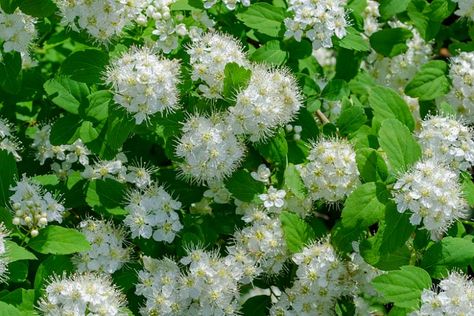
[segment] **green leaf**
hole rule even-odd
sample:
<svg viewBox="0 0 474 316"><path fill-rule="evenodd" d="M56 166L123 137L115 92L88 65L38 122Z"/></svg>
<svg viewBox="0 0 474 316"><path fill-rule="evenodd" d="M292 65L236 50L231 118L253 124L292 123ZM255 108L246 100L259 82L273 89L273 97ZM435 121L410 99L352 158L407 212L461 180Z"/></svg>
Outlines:
<svg viewBox="0 0 474 316"><path fill-rule="evenodd" d="M381 147L386 153L391 168L394 173L407 171L414 163L420 159L421 155L421 148L412 135L406 126L405 126L399 121L395 119L388 119L383 121L379 132L379 142Z"/></svg>
<svg viewBox="0 0 474 316"><path fill-rule="evenodd" d="M360 242L359 247L361 255L367 263L381 270L387 271L396 270L402 266L410 264L411 253L407 246L402 246L391 252L387 252L383 250L384 245L381 237L377 235ZM381 229L379 226L379 232Z"/></svg>
<svg viewBox="0 0 474 316"><path fill-rule="evenodd" d="M385 213L384 223L384 227L382 231L382 245L381 250L382 254L386 254L392 252L401 247L405 245L406 242L414 231L415 227L410 223L410 216L411 216L408 212L402 213L398 213L395 203L392 202L387 205Z"/></svg>
<svg viewBox="0 0 474 316"><path fill-rule="evenodd" d="M277 40L271 40L266 43L254 51L250 57L250 61L265 62L274 65L279 66L285 63L288 58L289 54L288 52L283 50L281 46L281 41Z"/></svg>
<svg viewBox="0 0 474 316"><path fill-rule="evenodd" d="M362 126L366 123L367 117L363 108L359 106L349 106L351 107L344 108L338 118L336 124L338 126L340 134L344 136L348 135L358 130Z"/></svg>
<svg viewBox="0 0 474 316"><path fill-rule="evenodd" d="M339 48L336 59L336 70L335 79L342 79L348 81L354 78L359 72L362 61L366 54L343 48Z"/></svg>
<svg viewBox="0 0 474 316"><path fill-rule="evenodd" d="M288 248L292 253L296 253L301 251L304 246L309 242L314 239L315 233L309 224L300 218L297 214L284 211L280 214L281 222L285 240Z"/></svg>
<svg viewBox="0 0 474 316"><path fill-rule="evenodd" d="M430 273L431 277L439 279L445 277L449 271L454 268L463 269L467 267L471 263L474 258L474 246L473 237L472 235L467 238L444 237L441 241L436 243L429 247L423 256L420 266Z"/></svg>
<svg viewBox="0 0 474 316"><path fill-rule="evenodd" d="M259 32L273 37L277 37L283 25L283 21L285 17L285 9L283 8L273 6L270 4L262 2L258 2L251 5L236 15L238 19L244 23L247 26Z"/></svg>
<svg viewBox="0 0 474 316"><path fill-rule="evenodd" d="M99 50L93 49L87 49L89 50L75 52L67 57L63 62L60 69L61 73L76 81L90 84L102 82L102 78L105 66L108 64L108 54Z"/></svg>
<svg viewBox="0 0 474 316"><path fill-rule="evenodd" d="M26 261L20 260L22 261L17 261L9 263L7 268L9 272L8 279L10 283L24 283L28 275L28 261Z"/></svg>
<svg viewBox="0 0 474 316"><path fill-rule="evenodd" d="M10 186L14 185L17 177L17 168L16 161L12 155L4 150L0 150L0 165L2 170L0 177L0 206L6 206L9 200L10 194L11 196Z"/></svg>
<svg viewBox="0 0 474 316"><path fill-rule="evenodd" d="M347 9L348 7L351 11L355 12L360 15L361 14L363 13L367 6L367 0L349 0L347 3Z"/></svg>
<svg viewBox="0 0 474 316"><path fill-rule="evenodd" d="M461 184L464 195L464 197L468 203L471 208L473 208L474 206L474 184L471 179L471 175L470 174L466 172L462 172L461 175Z"/></svg>
<svg viewBox="0 0 474 316"><path fill-rule="evenodd" d="M381 294L383 302L388 303L393 303L396 307L407 308L414 310L419 306L422 291L431 287L432 283L429 274L423 269L413 266L404 266L396 271L392 271L374 278L372 284L377 291Z"/></svg>
<svg viewBox="0 0 474 316"><path fill-rule="evenodd" d="M408 5L411 0L381 0L380 2L379 11L382 18L382 19L387 20L393 16L406 10Z"/></svg>
<svg viewBox="0 0 474 316"><path fill-rule="evenodd" d="M413 37L412 33L408 30L403 28L388 28L376 32L370 36L370 43L373 49L378 53L384 56L389 57L393 57L400 54L404 53L408 48L406 41Z"/></svg>
<svg viewBox="0 0 474 316"><path fill-rule="evenodd" d="M345 252L349 252L353 251L351 243L360 239L360 237L366 229L384 218L384 213L386 205L389 201L390 194L382 183L369 182L360 186L350 194L346 201L341 215L342 219L339 223L335 225L331 234L334 245L340 250Z"/></svg>
<svg viewBox="0 0 474 316"><path fill-rule="evenodd" d="M106 179L104 180L98 180L90 181L87 188L86 197L86 203L97 212L104 215L125 215L127 213L121 206L126 190L126 185L117 181L110 179Z"/></svg>
<svg viewBox="0 0 474 316"><path fill-rule="evenodd" d="M0 61L0 87L7 92L11 94L16 94L20 91L21 87L21 76L22 62L21 55L17 52L10 52L8 53L3 53L2 56L3 57Z"/></svg>
<svg viewBox="0 0 474 316"><path fill-rule="evenodd" d="M392 89L380 86L376 86L369 90L369 103L371 107L374 111L374 116L380 121L387 119L393 118L397 119L408 127L410 131L413 131L415 126L415 122L412 114L408 106L404 100Z"/></svg>
<svg viewBox="0 0 474 316"><path fill-rule="evenodd" d="M20 0L0 0L0 6L3 11L8 14L12 14L18 6L20 2Z"/></svg>
<svg viewBox="0 0 474 316"><path fill-rule="evenodd" d="M429 11L428 15L429 15L431 21L441 22L452 14L456 8L456 4L452 1L448 0L434 0L430 3L429 7Z"/></svg>
<svg viewBox="0 0 474 316"><path fill-rule="evenodd" d="M450 88L449 80L446 75L448 69L446 62L438 60L431 61L421 67L420 71L415 76L407 85L405 88L405 93L410 96L419 98L420 101L431 100L444 95L449 92Z"/></svg>
<svg viewBox="0 0 474 316"><path fill-rule="evenodd" d="M453 13L456 8L456 4L447 0L435 0L430 3L423 0L411 1L407 8L407 13L413 24L424 40L428 41L436 37L442 28L442 22Z"/></svg>
<svg viewBox="0 0 474 316"><path fill-rule="evenodd" d="M247 202L251 202L255 197L255 196L264 192L265 186L262 182L254 180L248 171L243 170L239 170L233 174L225 183L226 188L231 192L234 197L242 201Z"/></svg>
<svg viewBox="0 0 474 316"><path fill-rule="evenodd" d="M59 180L57 176L53 174L44 174L46 175L42 175L34 176L33 179L34 181L42 185L43 186L54 186L58 184L60 180Z"/></svg>
<svg viewBox="0 0 474 316"><path fill-rule="evenodd" d="M268 315L268 310L271 306L271 297L268 295L258 295L250 298L245 301L246 302L242 305L242 309L241 311L243 316L264 316Z"/></svg>
<svg viewBox="0 0 474 316"><path fill-rule="evenodd" d="M114 284L115 284L119 287L125 292L133 288L138 281L138 276L136 272L136 270L142 267L137 263L130 263L125 266L113 274L113 278Z"/></svg>
<svg viewBox="0 0 474 316"><path fill-rule="evenodd" d="M43 17L47 17L55 13L58 8L56 7L55 3L51 0L22 0L19 6L22 12L32 16L41 18Z"/></svg>
<svg viewBox="0 0 474 316"><path fill-rule="evenodd" d="M187 11L199 9L204 9L203 4L203 2L199 0L178 0L174 2L173 2L170 7L172 11Z"/></svg>
<svg viewBox="0 0 474 316"><path fill-rule="evenodd" d="M22 316L21 312L15 307L12 305L0 301L0 316Z"/></svg>
<svg viewBox="0 0 474 316"><path fill-rule="evenodd" d="M346 30L347 32L346 36L340 40L338 42L339 47L345 48L350 50L359 51L364 51L362 52L370 51L370 48L369 44L366 39L365 39L360 35L362 34L352 27L348 27Z"/></svg>
<svg viewBox="0 0 474 316"><path fill-rule="evenodd" d="M70 254L89 250L90 245L84 235L77 230L54 225L48 225L46 228L42 229L37 237L31 239L27 246L41 254Z"/></svg>
<svg viewBox="0 0 474 316"><path fill-rule="evenodd" d="M341 215L343 225L346 227L357 227L361 230L364 230L381 219L383 219L385 207L389 200L390 195L384 184L371 182L361 185L352 192L347 199Z"/></svg>
<svg viewBox="0 0 474 316"><path fill-rule="evenodd" d="M304 199L305 197L305 187L299 173L296 168L293 164L289 163L285 170L284 175L284 186L299 199Z"/></svg>
<svg viewBox="0 0 474 316"><path fill-rule="evenodd" d="M282 41L280 46L285 52L289 53L289 63L298 61L298 64L302 62L303 67L311 68L315 66L314 61L317 65L316 59L312 55L313 50L311 41L307 38L303 38L298 42L293 38L289 38ZM299 67L300 71L303 69Z"/></svg>
<svg viewBox="0 0 474 316"><path fill-rule="evenodd" d="M52 145L72 144L76 140L80 137L79 130L81 126L81 122L78 116L68 114L67 115L56 120L56 121L51 128L50 141Z"/></svg>
<svg viewBox="0 0 474 316"><path fill-rule="evenodd" d="M107 129L106 133L105 144L109 147L114 150L121 148L123 144L127 139L135 127L135 122L127 117L115 111L109 115Z"/></svg>
<svg viewBox="0 0 474 316"><path fill-rule="evenodd" d="M83 121L80 126L79 129L79 136L84 143L88 143L94 140L99 136L99 132L94 127L92 122L88 121Z"/></svg>
<svg viewBox="0 0 474 316"><path fill-rule="evenodd" d="M228 63L225 67L224 72L225 76L224 81L223 96L228 99L232 98L241 90L246 88L251 77L251 71L232 62L233 63Z"/></svg>
<svg viewBox="0 0 474 316"><path fill-rule="evenodd" d="M75 114L79 114L79 107L82 105L87 105L88 103L87 97L89 94L89 90L86 84L62 77L57 78L48 80L43 86L49 97L51 97L53 102L60 107L69 112Z"/></svg>
<svg viewBox="0 0 474 316"><path fill-rule="evenodd" d="M8 262L13 262L21 260L37 260L37 258L35 255L24 248L20 246L16 243L12 241L8 240L5 241L6 250L6 254Z"/></svg>
<svg viewBox="0 0 474 316"><path fill-rule="evenodd" d="M112 94L108 91L104 90L100 90L93 93L88 96L89 106L85 109L84 118L87 119L91 119L99 121L102 121L108 118L109 105L112 99Z"/></svg>
<svg viewBox="0 0 474 316"><path fill-rule="evenodd" d="M297 76L299 86L302 87L302 91L305 96L313 96L318 95L320 91L319 87L312 77L306 74L302 73L298 73Z"/></svg>
<svg viewBox="0 0 474 316"><path fill-rule="evenodd" d="M286 140L284 131L280 130L277 134L270 139L265 141L265 143L254 144L255 149L269 162L285 166L288 152L288 144Z"/></svg>
<svg viewBox="0 0 474 316"><path fill-rule="evenodd" d="M13 291L5 295L0 297L1 301L12 305L16 307L16 308L20 310L22 316L29 316L38 315L35 310L34 301L35 295L34 290L31 289L27 290L22 288L18 288ZM1 311L0 314L1 316Z"/></svg>
<svg viewBox="0 0 474 316"><path fill-rule="evenodd" d="M360 175L364 182L368 182L385 181L388 176L388 170L385 161L379 153L375 149L371 148L362 148L356 151L356 160Z"/></svg>
<svg viewBox="0 0 474 316"><path fill-rule="evenodd" d="M321 93L321 97L322 97L327 100L332 101L336 101L341 100L345 97L348 97L350 93L348 85L344 80L340 79L334 79L330 81L326 84L326 85Z"/></svg>

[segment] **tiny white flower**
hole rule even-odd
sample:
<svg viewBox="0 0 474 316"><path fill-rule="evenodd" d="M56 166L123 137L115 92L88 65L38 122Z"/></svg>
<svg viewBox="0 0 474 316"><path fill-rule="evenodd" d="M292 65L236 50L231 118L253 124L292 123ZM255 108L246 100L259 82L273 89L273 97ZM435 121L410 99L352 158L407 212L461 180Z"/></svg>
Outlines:
<svg viewBox="0 0 474 316"><path fill-rule="evenodd" d="M269 186L271 187L267 190L267 193L261 194L260 193L259 197L263 202L265 208L270 209L274 207L278 209L283 207L285 203L284 197L286 196L286 191L284 190L279 190L273 187L273 186Z"/></svg>
<svg viewBox="0 0 474 316"><path fill-rule="evenodd" d="M251 174L252 178L256 180L261 182L268 183L271 175L271 171L270 170L265 164L260 164L256 172L254 171L251 172Z"/></svg>

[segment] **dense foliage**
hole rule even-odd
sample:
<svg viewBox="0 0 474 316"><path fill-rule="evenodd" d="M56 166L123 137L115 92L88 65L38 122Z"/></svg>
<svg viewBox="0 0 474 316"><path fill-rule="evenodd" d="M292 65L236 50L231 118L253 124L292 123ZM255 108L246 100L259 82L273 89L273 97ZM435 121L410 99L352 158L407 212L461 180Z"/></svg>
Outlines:
<svg viewBox="0 0 474 316"><path fill-rule="evenodd" d="M472 178L474 159L474 0L39 0L0 0L0 315L276 315L474 315L474 219L474 185Z"/></svg>

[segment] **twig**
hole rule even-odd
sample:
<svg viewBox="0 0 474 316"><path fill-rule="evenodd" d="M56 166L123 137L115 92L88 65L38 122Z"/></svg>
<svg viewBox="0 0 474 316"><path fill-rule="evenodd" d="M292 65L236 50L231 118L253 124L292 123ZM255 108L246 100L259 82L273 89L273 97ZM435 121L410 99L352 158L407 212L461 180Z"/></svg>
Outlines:
<svg viewBox="0 0 474 316"><path fill-rule="evenodd" d="M326 117L324 113L323 113L318 109L317 111L316 109L316 114L319 119L323 125L324 124L330 123L329 119Z"/></svg>

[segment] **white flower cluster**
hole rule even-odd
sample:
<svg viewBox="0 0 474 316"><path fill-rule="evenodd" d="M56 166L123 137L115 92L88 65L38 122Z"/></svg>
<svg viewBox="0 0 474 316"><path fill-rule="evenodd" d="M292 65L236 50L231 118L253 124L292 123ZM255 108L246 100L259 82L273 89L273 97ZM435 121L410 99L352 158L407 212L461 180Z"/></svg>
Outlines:
<svg viewBox="0 0 474 316"><path fill-rule="evenodd" d="M372 0L367 0L367 5L363 12L362 11L362 16L364 19L364 33L368 36L372 35L374 33L379 30L380 26L378 22L378 18L380 17L379 8L379 2Z"/></svg>
<svg viewBox="0 0 474 316"><path fill-rule="evenodd" d="M312 212L313 208L313 201L311 197L307 196L302 198L299 194L298 196L293 193L294 192L289 191L285 197L285 209L290 210L294 213L298 214L301 218L306 218L308 215L315 214Z"/></svg>
<svg viewBox="0 0 474 316"><path fill-rule="evenodd" d="M405 43L408 47L407 51L402 54L390 58L375 54L372 56L375 60L369 68L370 72L380 84L389 86L402 93L406 85L414 76L419 69L419 67L430 60L432 53L432 46L424 41L419 32L415 28L399 22L397 23L391 23L392 28L404 28L409 29L414 36Z"/></svg>
<svg viewBox="0 0 474 316"><path fill-rule="evenodd" d="M278 316L282 315L319 315L324 316L333 314L336 300L341 297L348 294L349 290L346 283L347 271L345 263L338 257L334 249L327 241L310 244L301 251L293 256L293 260L298 266L296 273L297 277L291 288L287 289L281 296L279 301L273 305L270 311L270 315Z"/></svg>
<svg viewBox="0 0 474 316"><path fill-rule="evenodd" d="M219 181L230 175L238 166L245 152L245 147L237 138L227 124L217 116L213 116L209 118L202 116L192 116L185 122L182 130L183 134L176 148L176 155L184 160L180 165L183 176L201 183L212 181Z"/></svg>
<svg viewBox="0 0 474 316"><path fill-rule="evenodd" d="M192 39L197 39L206 29L214 27L215 21L211 20L205 11L193 10L191 13L191 17L192 21L187 21L187 26L184 22L185 17L181 13L173 14L170 6L176 2L176 0L149 0L145 12L138 17L137 22L145 27L146 26L150 18L154 23L153 35L157 36L157 40L154 47L164 52L166 55L178 47L179 38L188 35Z"/></svg>
<svg viewBox="0 0 474 316"><path fill-rule="evenodd" d="M91 246L90 250L76 254L72 259L75 264L78 272L84 272L88 271L92 272L107 273L111 274L120 269L129 259L131 250L127 247L125 239L125 233L123 229L119 227L115 227L113 223L109 221L90 218L82 221L79 225L80 230L84 235Z"/></svg>
<svg viewBox="0 0 474 316"><path fill-rule="evenodd" d="M248 134L252 142L263 140L271 136L276 127L285 125L291 121L297 113L302 105L300 93L295 79L289 72L284 69L269 69L263 66L256 66L252 68L252 74L249 82L248 87L238 93L235 106L229 108L230 113L229 122L236 134Z"/></svg>
<svg viewBox="0 0 474 316"><path fill-rule="evenodd" d="M434 289L424 289L421 296L421 306L419 310L410 314L410 316L456 315L472 315L474 307L474 283L464 275L457 272L451 272L445 279L441 280L438 287Z"/></svg>
<svg viewBox="0 0 474 316"><path fill-rule="evenodd" d="M227 9L231 10L235 10L237 4L242 3L242 5L247 7L250 6L250 0L222 0L222 1L227 8ZM220 1L218 0L205 0L204 2L204 6L207 10L208 9L212 7L217 3Z"/></svg>
<svg viewBox="0 0 474 316"><path fill-rule="evenodd" d="M237 281L226 260L218 257L217 253L204 251L200 249L188 250L188 255L179 261L186 266L187 273L181 271L177 263L169 259L156 260L148 257L144 257L144 270L138 272L139 280L137 287L136 294L145 296L146 301L145 305L141 310L141 315L235 315L239 307L238 299L239 295Z"/></svg>
<svg viewBox="0 0 474 316"><path fill-rule="evenodd" d="M342 102L338 100L337 101L333 101L323 100L321 107L321 109L331 122L332 122L336 121L339 117L342 111Z"/></svg>
<svg viewBox="0 0 474 316"><path fill-rule="evenodd" d="M44 296L39 300L39 308L43 316L74 315L89 315L126 316L128 313L121 311L125 306L125 297L113 285L111 280L108 276L91 273L85 273L83 274L77 274L70 277L56 277L52 279L46 288Z"/></svg>
<svg viewBox="0 0 474 316"><path fill-rule="evenodd" d="M355 251L350 256L350 260L346 264L348 273L347 280L347 285L354 302L357 316L361 316L372 315L372 313L369 301L379 295L372 284L372 280L384 272L365 262L359 251L359 242L353 242L353 247Z"/></svg>
<svg viewBox="0 0 474 316"><path fill-rule="evenodd" d="M170 194L165 191L163 187L155 184L143 190L132 191L129 195L129 202L126 209L129 213L124 220L124 224L130 229L132 238L141 237L147 239L152 238L157 241L164 241L170 243L175 239L176 235L183 227L181 223L177 212L181 207L181 203L173 198Z"/></svg>
<svg viewBox="0 0 474 316"><path fill-rule="evenodd" d="M403 213L409 209L412 213L410 219L411 225L419 225L423 220L423 227L431 232L431 238L436 241L456 219L464 217L464 213L466 208L466 203L462 197L461 187L458 183L458 177L456 173L448 169L442 165L435 159L417 162L412 169L400 176L394 187L394 198L399 212Z"/></svg>
<svg viewBox="0 0 474 316"><path fill-rule="evenodd" d="M64 206L49 192L45 191L42 186L36 183L31 179L24 176L22 180L17 182L10 190L14 192L10 197L10 203L14 213L13 224L27 227L32 237L36 237L39 232L38 230L45 227L50 222L56 221L60 223L62 220L62 215L65 210Z"/></svg>
<svg viewBox="0 0 474 316"><path fill-rule="evenodd" d="M347 19L345 10L346 0L320 0L316 1L306 0L288 0L288 11L293 12L293 17L284 19L286 28L285 37L293 37L299 42L304 35L311 40L314 49L322 47L329 48L333 46L332 41L332 36L342 39L346 34L346 28L349 24Z"/></svg>
<svg viewBox="0 0 474 316"><path fill-rule="evenodd" d="M326 74L327 73L333 72L335 71L336 61L336 57L335 50L329 48L319 47L321 48L313 49L312 55L316 60L320 66L324 69Z"/></svg>
<svg viewBox="0 0 474 316"><path fill-rule="evenodd" d="M59 179L64 180L73 172L72 165L77 162L85 168L80 175L89 180L102 179L113 179L120 182L127 182L133 184L139 188L145 188L151 184L151 174L156 171L156 168L151 167L146 164L139 161L134 165L124 166L127 162L127 158L123 153L119 153L115 159L108 161L98 160L91 165L90 162L92 154L90 150L84 144L81 139L77 139L73 144L52 145L50 142L51 125L47 124L38 130L34 135L32 146L36 151L36 158L42 166L48 158L59 161L61 164L57 162L52 163L51 168L55 172Z"/></svg>
<svg viewBox="0 0 474 316"><path fill-rule="evenodd" d="M240 270L245 271L245 277L249 283L254 277L263 272L271 274L277 274L283 269L283 265L288 257L288 251L284 237L280 219L277 217L273 218L259 207L253 206L249 206L250 210L242 218L248 225L241 230L234 233L234 242L232 246L227 247L228 254L233 257L243 266Z"/></svg>
<svg viewBox="0 0 474 316"><path fill-rule="evenodd" d="M158 40L156 44L156 47L162 50L166 54L177 48L178 44L178 35L186 35L186 26L182 23L176 24L171 11L171 5L177 1L175 0L161 0L151 1L149 0L144 14L140 15L137 20L139 24L146 26L149 18L151 18L155 23L155 30L152 31L154 35L158 36Z"/></svg>
<svg viewBox="0 0 474 316"><path fill-rule="evenodd" d="M21 12L20 9L16 9L12 14L6 14L0 7L0 43L3 42L3 48L4 52L16 51L25 55L28 56L29 48L37 34L35 27L36 19Z"/></svg>
<svg viewBox="0 0 474 316"><path fill-rule="evenodd" d="M17 161L21 161L21 157L18 152L21 150L21 144L13 134L13 129L11 124L6 120L0 118L0 150L4 150L12 154Z"/></svg>
<svg viewBox="0 0 474 316"><path fill-rule="evenodd" d="M472 137L472 130L453 118L449 118L440 116L433 116L423 121L421 130L418 134L418 140L423 149L424 155L428 158L435 158L448 165L453 169L466 170L474 164L474 141Z"/></svg>
<svg viewBox="0 0 474 316"><path fill-rule="evenodd" d="M111 179L116 180L124 183L127 169L123 162L120 158L111 160L99 160L92 165L86 165L84 171L80 174L85 178L91 180L95 180L100 179L102 180L107 179Z"/></svg>
<svg viewBox="0 0 474 316"><path fill-rule="evenodd" d="M120 0L54 0L61 13L62 24L70 26L74 31L85 30L89 35L98 40L105 43L109 42L112 38L119 35L125 27L131 24L142 11L145 1L141 0L126 1Z"/></svg>
<svg viewBox="0 0 474 316"><path fill-rule="evenodd" d="M139 283L136 284L136 294L141 295L145 297L145 306L141 307L140 312L141 315L184 315L184 308L180 300L180 278L181 272L177 263L169 258L159 260L144 256L143 263L144 270L138 272Z"/></svg>
<svg viewBox="0 0 474 316"><path fill-rule="evenodd" d="M241 66L247 66L248 62L244 53L241 43L231 36L213 32L210 32L203 35L194 40L188 48L187 52L190 56L190 63L192 67L192 80L199 80L203 83L199 85L199 89L205 98L214 99L221 98L221 94L223 90L225 77L224 72L226 64L234 62Z"/></svg>
<svg viewBox="0 0 474 316"><path fill-rule="evenodd" d="M454 0L452 1L458 4L458 10L456 10L455 14L462 17L466 17L472 20L474 20L474 3L470 0Z"/></svg>
<svg viewBox="0 0 474 316"><path fill-rule="evenodd" d="M461 52L459 55L451 58L451 66L449 71L449 75L452 81L452 89L446 96L448 103L454 107L458 115L465 119L470 123L474 122L474 52Z"/></svg>
<svg viewBox="0 0 474 316"><path fill-rule="evenodd" d="M4 225L4 223L0 223L0 283L2 283L7 280L8 273L8 269L7 268L8 262L6 254L6 246L5 241L8 235L8 231L6 229Z"/></svg>
<svg viewBox="0 0 474 316"><path fill-rule="evenodd" d="M174 110L179 106L178 101L178 93L177 84L179 83L180 69L180 63L176 60L171 60L157 56L148 48L144 47L142 48L132 47L132 48L110 64L107 69L106 74L106 82L112 86L114 93L114 100L128 112L133 115L137 124L141 124L145 120L156 113L166 113Z"/></svg>
<svg viewBox="0 0 474 316"><path fill-rule="evenodd" d="M89 163L89 156L91 152L84 144L81 139L76 140L72 145L52 145L50 141L51 125L46 124L35 133L32 145L32 148L36 150L36 158L42 166L47 159L52 159L62 161L61 167L64 171L62 176L67 176L69 170L70 170L73 163L78 162L83 166L87 166ZM52 166L54 170L56 165L59 166L59 164L55 162Z"/></svg>
<svg viewBox="0 0 474 316"><path fill-rule="evenodd" d="M321 140L313 145L308 157L308 163L297 166L299 172L304 183L307 188L310 195L314 200L322 199L328 202L336 202L341 200L348 196L360 183L358 170L355 158L355 152L351 145L346 141L342 140Z"/></svg>
<svg viewBox="0 0 474 316"><path fill-rule="evenodd" d="M214 203L221 204L225 204L229 202L231 197L231 194L225 186L224 182L222 181L212 181L207 184L207 185L209 189L205 191L203 195L204 197L212 199Z"/></svg>

